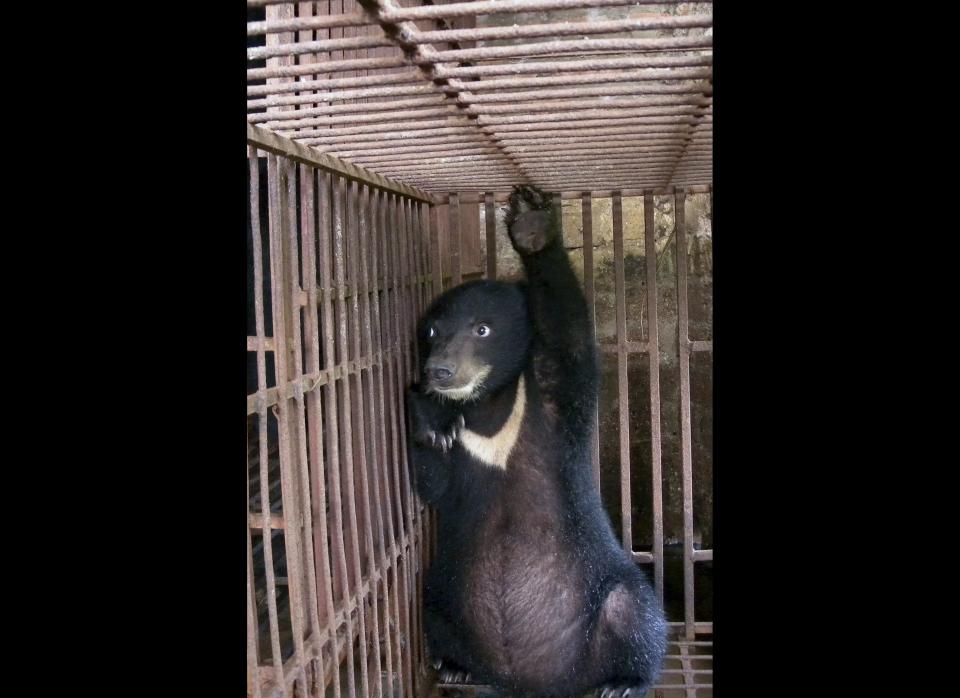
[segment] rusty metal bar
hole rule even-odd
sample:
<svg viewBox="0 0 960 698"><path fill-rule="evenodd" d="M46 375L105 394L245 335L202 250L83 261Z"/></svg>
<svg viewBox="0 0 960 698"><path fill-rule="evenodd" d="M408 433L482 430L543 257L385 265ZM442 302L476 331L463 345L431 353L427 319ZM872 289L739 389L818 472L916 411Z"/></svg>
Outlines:
<svg viewBox="0 0 960 698"><path fill-rule="evenodd" d="M679 105L709 106L712 102L712 89L708 84L692 83L675 85L641 84L614 84L589 85L551 89L520 90L512 92L470 93L469 98L471 104L489 114L505 112L509 109L488 106L503 103L522 103L527 100L533 103L513 105L512 111L531 110L552 111L558 109L573 109L586 106L590 107L615 106L645 107ZM584 97L620 97L620 99L588 100ZM544 100L554 100L546 103L543 107ZM471 87L477 83L466 83Z"/></svg>
<svg viewBox="0 0 960 698"><path fill-rule="evenodd" d="M417 155L424 154L424 156L459 155L500 152L500 149L478 138L469 138L450 137L438 139L439 143L431 143L425 139L421 139L412 144L408 141L406 146L383 146L356 148L351 145L345 150L333 151L341 157L349 157L353 161L370 163L397 158L405 156L411 159L417 159Z"/></svg>
<svg viewBox="0 0 960 698"><path fill-rule="evenodd" d="M486 251L486 277L489 279L496 279L497 275L496 217L496 211L494 199L492 193L485 193L484 197L485 215Z"/></svg>
<svg viewBox="0 0 960 698"><path fill-rule="evenodd" d="M464 156L440 157L431 159L431 164L428 169L416 161L410 159L388 160L368 164L382 172L399 173L410 171L414 173L436 171L443 169L462 169L466 163L469 168L478 165L501 165L508 162L501 153L489 153Z"/></svg>
<svg viewBox="0 0 960 698"><path fill-rule="evenodd" d="M295 648L299 647L298 654L305 690L312 680L310 655L306 651L304 639L318 631L317 618L315 576L312 553L312 530L307 472L307 453L304 394L297 391L292 401L279 402L281 414L286 406L289 459L287 474L288 491L283 496L286 508L288 496L295 506L286 510L292 524L284 532L286 542L294 544L293 565L288 557L288 591L291 599L292 627ZM287 315L285 319L287 376L292 376L294 381L303 374L303 355L301 324L302 291L298 279L300 229L297 214L296 164L284 157L281 170L281 199L286 199L284 209L286 224L284 258L284 275L289 279L285 301ZM275 355L278 365L282 356L279 345ZM283 485L283 459L281 453L281 485Z"/></svg>
<svg viewBox="0 0 960 698"><path fill-rule="evenodd" d="M416 199L432 203L433 197L428 193L398 182L392 182L386 178L326 154L318 152L307 147L247 123L247 140L248 144L271 153L283 155L301 163L329 172L333 172L350 179L361 181L391 191L397 192Z"/></svg>
<svg viewBox="0 0 960 698"><path fill-rule="evenodd" d="M567 74L573 72L584 72L588 74L606 70L684 68L712 65L712 55L683 54L681 55L653 56L647 55L609 58L603 57L594 57L584 60L554 61L526 61L519 63L473 65L469 66L436 67L436 76L443 79L469 77L531 74ZM481 87L486 83L482 81L478 83L467 83L472 87Z"/></svg>
<svg viewBox="0 0 960 698"><path fill-rule="evenodd" d="M583 246L584 280L585 293L590 313L591 327L595 337L596 331L596 312L595 291L592 206L592 198L589 192L584 192L581 196L581 210ZM599 435L599 417L598 408L594 409L594 425L591 437L591 456L595 481L598 491L600 490ZM554 193L562 201L562 194Z"/></svg>
<svg viewBox="0 0 960 698"><path fill-rule="evenodd" d="M272 535L270 524L269 476L267 410L264 404L258 411L261 504L265 576L266 582L269 629L272 661L275 672L282 676L282 656L279 639L279 625ZM253 255L255 282L255 310L257 335L262 337L264 333L264 301L262 244L259 211L259 165L256 157L250 157L251 178L251 227L256 237L253 246ZM268 226L271 231L275 224L274 212L276 203L273 197L274 189L270 184L271 177L275 177L276 158L268 158ZM265 389L266 383L265 358L258 352L257 366L258 374L258 386ZM276 281L271 283L271 294L277 294ZM277 319L273 316L272 321L275 329Z"/></svg>
<svg viewBox="0 0 960 698"><path fill-rule="evenodd" d="M423 148L420 153L415 152L403 153L390 153L379 155L363 155L352 158L355 162L361 163L366 167L374 167L378 168L393 164L401 165L418 163L429 157L432 163L437 164L442 163L473 162L489 160L503 160L502 153L488 146L471 148L453 149L446 151L439 151Z"/></svg>
<svg viewBox="0 0 960 698"><path fill-rule="evenodd" d="M247 49L247 59L253 61L282 56L288 57L305 54L337 50L379 47L391 47L395 44L384 36L357 36L345 38L307 41L286 42L269 46L263 46L251 47Z"/></svg>
<svg viewBox="0 0 960 698"><path fill-rule="evenodd" d="M695 111L697 107L693 105L680 105L660 107L642 107L636 108L620 107L618 101L606 101L607 107L603 109L597 109L588 104L578 104L575 108L565 111L557 111L545 113L531 113L527 112L504 116L489 116L482 113L478 118L478 122L490 126L497 126L499 131L531 130L535 127L562 122L594 120L630 119L629 123L698 123ZM657 120L666 117L685 117L681 119L665 120ZM517 124L528 124L522 128L509 128Z"/></svg>
<svg viewBox="0 0 960 698"><path fill-rule="evenodd" d="M712 26L713 19L711 15L662 15L654 17L642 17L607 20L594 20L586 22L572 22L568 21L540 24L518 24L477 28L464 28L444 30L422 31L403 38L416 43L435 43L457 41L484 41L541 37L574 36L582 37L588 34L603 34L672 29L698 28Z"/></svg>
<svg viewBox="0 0 960 698"><path fill-rule="evenodd" d="M408 119L434 119L454 116L458 113L453 105L439 103L431 108L421 108L410 110L375 112L368 114L350 114L339 116L325 116L317 118L298 118L309 110L302 110L274 115L264 115L269 118L276 119L279 115L292 120L271 120L264 125L268 128L275 127L286 130L334 126L342 124L373 124L398 121ZM252 121L256 117L261 115L251 115L248 120Z"/></svg>
<svg viewBox="0 0 960 698"><path fill-rule="evenodd" d="M328 102L351 99L407 96L418 95L442 95L434 85L430 84L417 83L415 84L402 84L398 86L381 86L350 88L327 92L319 93L317 101ZM300 82L277 86L248 86L247 93L250 97L279 94L285 92L298 92L308 89L314 89L312 82ZM264 116L260 114L248 115L248 119L253 123L253 116L262 121Z"/></svg>
<svg viewBox="0 0 960 698"><path fill-rule="evenodd" d="M443 292L443 274L442 270L443 266L440 248L440 234L441 218L440 207L436 205L429 206L430 232L430 242L431 248L434 254L431 261L431 268L433 280L433 294L436 296Z"/></svg>
<svg viewBox="0 0 960 698"><path fill-rule="evenodd" d="M387 481L389 457L387 450L387 417L384 402L384 367L382 363L371 377L368 401L372 416L372 424L377 425L376 434L378 438L375 448L377 458L373 469L375 493L378 504L376 510L378 526L380 532L381 564L384 602L383 625L386 652L385 657L387 677L387 698L393 698L394 648L391 622L395 622L399 611L396 594L397 582L397 567L392 567L392 577L387 573L386 552L389 543L391 559L396 559L396 543L392 517L392 509ZM378 277L379 248L382 229L381 217L382 209L379 204L380 192L371 188L368 201L369 211L370 265L366 283L372 284L371 321L368 325L368 344L371 352L378 353L382 350L380 296L376 281ZM366 245L366 240L361 238L361 246Z"/></svg>
<svg viewBox="0 0 960 698"><path fill-rule="evenodd" d="M406 139L390 139L382 141L356 141L334 146L326 152L337 153L344 157L353 154L381 155L393 152L414 152L416 148L428 148L436 146L444 146L449 150L456 150L456 146L460 145L471 148L480 147L491 147L496 148L477 134L465 133L452 135L418 138L414 141Z"/></svg>
<svg viewBox="0 0 960 698"><path fill-rule="evenodd" d="M656 195L673 195L676 189L672 187L645 189L632 188L619 190L596 190L587 192L581 191L566 190L561 192L562 199L581 199L584 193L590 193L593 199L610 198L617 191L624 197L644 196L648 191ZM683 188L688 193L710 193L712 185L700 185ZM494 192L494 200L499 203L507 202L511 193L506 190Z"/></svg>
<svg viewBox="0 0 960 698"><path fill-rule="evenodd" d="M249 527L246 534L247 556L247 614L246 618L247 628L247 652L248 690L254 698L260 698L262 694L259 661L259 651L258 646L259 626L256 609L254 572L251 534ZM250 498L248 478L247 489L247 502ZM268 530L267 535L271 535Z"/></svg>
<svg viewBox="0 0 960 698"><path fill-rule="evenodd" d="M335 27L366 25L374 23L372 19L362 11L358 13L325 15L310 17L300 17L292 19L264 21L253 21L247 23L247 35L251 36L288 31L324 29ZM248 6L257 6L261 4L254 1L248 1Z"/></svg>
<svg viewBox="0 0 960 698"><path fill-rule="evenodd" d="M316 372L305 374L299 378L289 381L283 386L260 391L247 397L247 415L256 414L261 407L267 408L277 404L279 400L292 398L299 392L307 394L321 387L364 368L368 368L372 364L377 364L382 360L382 356L364 357L359 361L353 361ZM335 295L336 298L348 298L349 294Z"/></svg>
<svg viewBox="0 0 960 698"><path fill-rule="evenodd" d="M335 381L329 381L326 386L325 406L326 410L327 441L331 499L329 503L329 511L333 518L333 524L330 529L337 573L334 577L334 594L339 593L342 607L348 609L349 592L340 479L340 462L338 393ZM321 277L326 285L334 278L332 259L331 230L341 227L332 176L326 172L319 172L318 176L320 198L320 253ZM324 355L327 371L337 363L334 336L335 311L331 294L324 294L321 321L324 332ZM352 669L354 665L353 645L351 641L346 643L348 665L352 668L347 672L348 692L350 698L356 698L355 678ZM347 628L347 637L352 639L354 631L351 613L345 610L344 618ZM336 665L337 652L334 646L334 672L338 672ZM334 282L341 286L341 278Z"/></svg>
<svg viewBox="0 0 960 698"><path fill-rule="evenodd" d="M290 133L291 136L302 137L313 137L319 140L336 140L339 136L354 136L362 134L369 134L382 133L386 134L395 133L394 138L405 137L401 134L415 134L410 137L417 137L417 131L434 131L453 127L470 128L472 123L469 118L462 116L449 116L443 118L429 119L417 122L405 123L401 125L395 124L371 124L359 126L322 129L304 129ZM320 136L328 136L329 138L321 139Z"/></svg>
<svg viewBox="0 0 960 698"><path fill-rule="evenodd" d="M260 350L265 351L274 351L274 345L272 337L263 337L247 336L247 351L256 352Z"/></svg>
<svg viewBox="0 0 960 698"><path fill-rule="evenodd" d="M414 567L414 574L409 580L407 597L410 604L410 615L407 627L410 642L408 655L412 687L415 692L420 682L416 671L419 639L418 634L419 619L418 594L419 579L416 573L418 554L413 545L411 551L411 562ZM415 325L417 314L417 294L413 288L405 287L406 301L404 308L404 320L403 327L404 343L408 350L404 352L406 360L406 372L404 385L411 383L417 370L416 344L412 340L411 328ZM398 202L400 268L404 278L409 278L414 272L411 254L413 232L410 226L407 200L401 198ZM413 540L421 535L419 507L412 488L409 464L407 461L402 471L403 483L403 492L407 502L408 529Z"/></svg>
<svg viewBox="0 0 960 698"><path fill-rule="evenodd" d="M629 135L639 141L645 141L650 144L657 143L672 143L683 144L690 140L697 140L696 135L685 132L676 132L675 135L665 136L661 132L647 133L638 133L638 126L611 126L613 127L591 128L591 135L599 136L620 135ZM498 142L511 141L518 141L518 145L541 143L579 142L583 142L583 132L572 132L553 129L498 137ZM703 142L712 142L712 137L707 139L708 134L704 134Z"/></svg>
<svg viewBox="0 0 960 698"><path fill-rule="evenodd" d="M246 533L247 561L247 654L248 690L254 698L261 698L261 688L259 639L260 625L258 620L251 534L249 527ZM248 151L248 162L251 169L251 245L257 253L262 254L259 214L259 204L258 165L255 148ZM266 340L263 329L262 296L258 293L254 303L261 309L256 327L258 344L255 349L258 375L264 371ZM261 511L270 512L269 495L263 495L267 481L260 481ZM266 440L259 442L261 460L266 447ZM249 476L247 482L246 498L249 507L250 497ZM255 515L248 511L248 519L252 519ZM272 534L268 527L265 531L268 537ZM247 471L250 467L248 454Z"/></svg>
<svg viewBox="0 0 960 698"><path fill-rule="evenodd" d="M343 408L340 416L342 447L344 456L342 474L346 489L347 526L345 531L350 542L349 550L350 566L348 570L351 574L347 586L359 590L362 580L360 545L359 538L361 534L358 524L354 475L353 427L351 411L352 401L349 379L340 382L341 387L339 405ZM346 261L345 241L350 235L347 229L350 224L350 205L347 199L346 180L338 177L334 183L333 211L334 227L333 243L334 277L338 286L346 283ZM346 301L337 299L336 337L338 354L344 359L349 359L348 332L348 311ZM361 684L362 694L365 698L370 695L368 690L366 632L366 614L363 604L358 604L358 614L359 635L363 640L360 644Z"/></svg>
<svg viewBox="0 0 960 698"><path fill-rule="evenodd" d="M405 660L411 696L415 693L416 685L414 641L417 608L414 599L416 585L415 574L415 554L411 545L408 573L404 580L404 594L405 602L404 629L407 638ZM400 328L398 335L402 356L399 388L401 392L397 399L402 400L404 387L413 381L413 358L410 351L408 328L414 320L413 315L414 295L411 288L404 286L401 292L399 312ZM402 463L400 484L405 513L405 531L412 541L416 530L415 504L409 484L409 462L407 458L406 429L401 432ZM407 244L407 234L403 198L397 197L394 202L394 219L396 223L394 240L397 269L402 278L407 278L410 273L406 254ZM402 424L406 424L405 409L401 404L400 415Z"/></svg>
<svg viewBox="0 0 960 698"><path fill-rule="evenodd" d="M366 252L359 249L360 238L366 238L367 213L357 182L351 182L347 191L347 201L346 216L348 220L347 255L349 266L350 286L353 292L351 313L352 323L352 353L357 359L363 355L361 331L361 307L358 296L368 302L367 287L359 285L361 263L366 277ZM367 564L367 576L372 578L376 560L370 511L371 503L368 477L366 429L363 400L365 395L363 370L354 375L354 392L350 400L354 410L351 421L355 428L357 458L347 473L358 472L360 483L360 500L359 505ZM379 609L375 587L371 596L372 607L371 620L374 654L374 665L378 698L383 698L380 677L382 666L379 648ZM363 690L365 696L371 696L368 673L370 668L366 655L367 636L361 622L361 646ZM369 332L369 306L364 316L366 327Z"/></svg>
<svg viewBox="0 0 960 698"><path fill-rule="evenodd" d="M391 387L393 394L393 413L396 438L394 445L393 473L394 500L397 504L398 524L405 537L412 534L411 516L409 501L404 498L401 489L402 472L407 466L405 455L406 447L406 424L404 410L404 388L406 384L401 329L404 301L403 295L404 289L396 284L403 271L399 268L397 208L397 195L388 195L386 200L387 216L385 248L385 254L389 254L391 274L394 284L388 321L388 339L393 350L393 360L390 367ZM400 652L399 670L405 696L413 695L412 663L409 650L410 644L410 615L409 590L412 573L408 557L404 555L404 566L400 581L399 593L402 598L402 613L398 619L398 633Z"/></svg>
<svg viewBox="0 0 960 698"><path fill-rule="evenodd" d="M503 13L513 13L565 9L579 9L616 6L660 4L678 4L681 0L667 0L661 3L654 0L487 0L480 2L467 2L402 8L398 7L382 14L382 18L391 21L417 20Z"/></svg>
<svg viewBox="0 0 960 698"><path fill-rule="evenodd" d="M572 158L588 157L592 155L598 156L613 156L618 154L629 155L641 155L651 157L667 154L675 155L683 150L680 144L649 145L642 142L633 142L629 140L612 140L598 139L589 145L585 143L561 147L557 145L545 144L534 144L530 145L516 144L509 144L504 146L508 151L518 157L557 156L568 156ZM700 150L695 153L706 153L710 151Z"/></svg>
<svg viewBox="0 0 960 698"><path fill-rule="evenodd" d="M316 115L337 114L366 114L371 112L418 108L423 107L433 107L447 103L445 95L438 93L408 98L401 96L380 101L350 102L315 106L317 102L316 93L304 95L273 96L247 100L247 107L251 110L257 110L274 106L296 106L305 104L310 105Z"/></svg>
<svg viewBox="0 0 960 698"><path fill-rule="evenodd" d="M401 404L396 397L402 394L402 388L397 388L401 380L399 373L400 358L398 354L399 347L394 330L399 307L398 302L399 286L393 285L384 294L387 311L383 327L384 341L391 353L391 359L386 364L386 374L387 406L391 435L391 467L386 474L391 480L385 483L388 490L391 528L395 522L398 535L405 537L403 506L400 494L400 477L402 438L405 426L399 411ZM396 657L396 668L401 687L406 687L408 679L403 652L404 643L402 638L403 620L407 611L407 597L400 598L406 580L410 575L408 555L402 558L402 568L394 568L394 585L393 589ZM386 192L382 192L380 204L380 241L385 274L396 280L397 272L392 249L396 228L392 223L392 196Z"/></svg>
<svg viewBox="0 0 960 698"><path fill-rule="evenodd" d="M453 285L459 285L462 281L462 272L461 249L462 236L461 225L459 198L457 194L451 193L448 198L449 212L449 233L448 237L450 250L450 256L453 275Z"/></svg>
<svg viewBox="0 0 960 698"><path fill-rule="evenodd" d="M688 323L687 272L687 258L685 224L685 192L679 188L674 196L675 239L677 266L678 342L680 354L679 359L681 416L681 454L682 466L684 565L684 609L685 637L691 640L695 637L694 596L693 543L693 500L690 389L689 367L690 355Z"/></svg>
<svg viewBox="0 0 960 698"><path fill-rule="evenodd" d="M592 70L583 74L570 71L549 75L534 75L527 77L519 77L484 79L461 83L476 96L477 91L553 87L569 87L573 85L581 85L592 86L609 83L627 82L634 83L654 82L668 80L675 81L708 80L712 78L712 69L702 67L666 69L660 68L636 69L627 69L600 71ZM704 84L704 88L712 89L712 85ZM501 65L489 67L505 67Z"/></svg>
<svg viewBox="0 0 960 698"><path fill-rule="evenodd" d="M386 69L413 66L417 64L400 54L395 57L370 58L322 61L305 64L262 68L248 69L246 75L248 80L271 79L281 77L294 77L304 75L324 74L350 71L362 69Z"/></svg>
<svg viewBox="0 0 960 698"><path fill-rule="evenodd" d="M590 38L568 41L561 40L537 43L529 43L501 46L466 49L437 51L433 56L433 61L442 62L475 61L516 57L591 53L598 52L646 52L676 50L712 49L712 37L703 35L676 37L625 39L594 39Z"/></svg>
<svg viewBox="0 0 960 698"><path fill-rule="evenodd" d="M632 552L632 520L630 472L630 449L628 375L627 367L628 357L625 346L627 339L624 264L622 201L620 193L616 191L612 198L612 218L613 232L617 335L619 430L620 450L621 498L622 528L622 543L625 551Z"/></svg>
<svg viewBox="0 0 960 698"><path fill-rule="evenodd" d="M649 139L615 138L606 138L601 136L589 144L573 142L567 140L541 139L537 142L527 143L503 143L504 149L518 157L522 157L528 154L568 154L574 158L584 157L592 152L611 155L616 153L652 155L668 153L676 154L682 151L682 142L653 142ZM712 154L712 143L699 143L686 151L691 154Z"/></svg>
<svg viewBox="0 0 960 698"><path fill-rule="evenodd" d="M663 532L662 457L659 374L660 370L659 349L657 263L653 192L646 192L643 199L648 327L647 335L651 434L651 449L654 583L658 597L663 601L664 568L663 549Z"/></svg>
<svg viewBox="0 0 960 698"><path fill-rule="evenodd" d="M385 140L405 140L408 144L411 139L428 138L439 136L460 134L475 133L475 129L471 126L464 124L449 126L423 126L419 124L414 125L418 127L402 131L381 131ZM307 138L301 142L308 145L345 143L351 145L358 140L358 136L362 138L378 138L366 127L357 127L363 129L345 134L345 129L338 129L333 134L334 128L323 132L324 136L313 136L320 131L305 131L293 133L294 138L300 139Z"/></svg>
<svg viewBox="0 0 960 698"><path fill-rule="evenodd" d="M304 280L313 269L313 260L307 258L308 241L315 233L312 192L312 168L300 164L300 217L299 226L296 216L296 166L288 161L286 165L289 189L290 226L288 240L292 280L290 297L293 317L292 339L294 348L293 362L295 379L303 375L304 353L312 357L312 348L301 345L301 338L308 339L315 329L316 311L316 293L308 294L308 307L301 334L300 304L294 302L301 292L296 282L296 265L298 254L298 240L304 252L301 261L301 269ZM298 596L298 604L306 594L308 621L302 634L314 635L320 631L316 567L314 552L314 527L308 464L308 438L317 439L317 433L308 434L308 408L304 392L298 391L295 395L294 427L297 434L297 453L295 478L300 500L299 526L294 532L299 539L298 546L301 558L299 562L306 568L302 575L306 580L306 590ZM305 656L304 661L309 669L310 657ZM309 400L314 401L318 398L314 393Z"/></svg>
<svg viewBox="0 0 960 698"><path fill-rule="evenodd" d="M690 657L688 647L680 644L679 648L681 659L683 682L686 698L696 698L696 690L694 687L695 682L691 677L691 673L692 667L690 663Z"/></svg>
<svg viewBox="0 0 960 698"><path fill-rule="evenodd" d="M318 391L310 391L307 403L311 470L308 490L312 496L311 516L314 526L314 555L319 577L322 581L323 615L318 608L318 633L324 619L327 623L327 632L334 645L331 652L335 653L336 621L332 584L333 572L331 567L327 509L326 471L322 441L323 427L322 407ZM320 313L325 312L329 317L329 310L321 311L317 278L317 239L324 240L323 230L329 230L329 218L322 204L315 206L315 202L324 200L322 196L317 197L317 173L312 167L301 165L301 198L303 215L310 226L304 225L303 248L304 263L303 277L308 297L307 311L305 315L307 348L306 357L306 369L313 374L321 372ZM332 671L333 698L340 698L341 690L339 671ZM323 661L318 661L320 687L326 686L327 680ZM329 307L330 295L326 293L325 304ZM324 284L331 282L329 276L323 276ZM322 646L319 652L322 659Z"/></svg>
<svg viewBox="0 0 960 698"><path fill-rule="evenodd" d="M284 246L290 227L286 161L274 156L272 166L268 171L268 178L271 224L269 232L270 246L274 340L276 345L275 376L278 385L286 383L292 366L289 355L293 349L293 314L290 298L294 290L290 273L291 262ZM304 661L302 609L302 599L300 587L299 527L290 524L285 532L284 540L289 578L288 594L296 669L295 681L302 695L306 695L306 679L303 671ZM295 456L291 449L291 416L287 400L279 400L277 417L280 445L279 450L282 498L285 519L299 523L299 510L292 472Z"/></svg>
<svg viewBox="0 0 960 698"><path fill-rule="evenodd" d="M676 161L677 153L671 152L664 154L640 154L625 152L621 154L605 153L598 153L592 157L586 154L576 160L587 166L612 163L631 164L636 166L669 163L673 165ZM570 157L556 153L544 154L538 153L530 156L525 160L525 164L536 164L547 165L553 163L562 163L570 161ZM683 162L700 164L712 162L712 157L708 154L685 157Z"/></svg>
<svg viewBox="0 0 960 698"><path fill-rule="evenodd" d="M411 498L416 516L416 544L418 548L418 564L415 579L415 602L413 646L413 653L418 665L422 669L426 663L424 650L422 621L423 571L426 565L424 541L426 537L426 522L419 501L413 493L411 481ZM422 230L420 226L420 217L413 201L405 200L404 205L407 222L408 240L407 252L408 256L408 270L415 278L423 280L427 278L423 265L422 246ZM423 315L427 301L426 290L422 280L415 289L414 300L415 313L412 319L415 323L417 318ZM420 358L417 342L413 341L415 372L420 371ZM417 673L419 684L423 679L422 671Z"/></svg>
<svg viewBox="0 0 960 698"><path fill-rule="evenodd" d="M581 131L581 129L601 126L620 125L630 126L635 133L658 133L682 135L688 133L688 129L676 128L682 125L688 125L692 126L698 123L697 118L686 115L673 115L660 117L644 116L599 118L586 118L580 119L575 116L567 120L555 121L539 121L523 123L498 124L497 132L500 137L505 139L532 132L550 129L561 131L569 129ZM650 128L650 126L671 126L674 128ZM576 134L582 138L582 133Z"/></svg>

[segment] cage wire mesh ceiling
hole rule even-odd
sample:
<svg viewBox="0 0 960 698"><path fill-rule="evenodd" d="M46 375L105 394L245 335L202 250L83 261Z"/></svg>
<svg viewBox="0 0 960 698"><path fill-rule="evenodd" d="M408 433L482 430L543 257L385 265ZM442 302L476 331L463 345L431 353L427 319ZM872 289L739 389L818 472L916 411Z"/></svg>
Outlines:
<svg viewBox="0 0 960 698"><path fill-rule="evenodd" d="M413 0L374 0L283 3L267 0L248 0L248 7L263 7L265 20L248 22L248 121L259 141L270 136L263 129L291 139L317 153L327 154L427 192L503 191L518 183L531 183L555 192L661 189L681 186L692 192L712 182L712 4L615 0L494 0L448 3Z"/></svg>

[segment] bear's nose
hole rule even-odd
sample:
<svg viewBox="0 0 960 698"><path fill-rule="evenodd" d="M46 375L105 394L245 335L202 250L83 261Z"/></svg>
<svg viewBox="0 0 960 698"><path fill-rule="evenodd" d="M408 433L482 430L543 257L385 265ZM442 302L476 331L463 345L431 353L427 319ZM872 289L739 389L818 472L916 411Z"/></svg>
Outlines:
<svg viewBox="0 0 960 698"><path fill-rule="evenodd" d="M442 382L449 380L454 374L456 370L456 367L450 364L431 364L429 362L425 368L426 375L433 381Z"/></svg>

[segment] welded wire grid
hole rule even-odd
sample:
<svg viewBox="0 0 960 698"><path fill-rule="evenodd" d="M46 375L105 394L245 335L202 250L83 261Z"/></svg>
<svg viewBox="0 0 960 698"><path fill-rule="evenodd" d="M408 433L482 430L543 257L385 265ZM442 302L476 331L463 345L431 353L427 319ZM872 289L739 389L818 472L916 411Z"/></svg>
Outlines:
<svg viewBox="0 0 960 698"><path fill-rule="evenodd" d="M487 251L494 249L494 208L515 182L532 182L583 205L584 285L592 309L595 302L590 207L599 197L612 197L617 342L601 349L617 353L623 545L638 563L651 564L658 593L663 596L664 573L655 236L645 233L649 329L646 342L627 338L622 196L644 196L645 231L653 231L653 195L675 196L683 507L683 622L673 623L674 636L657 695L710 695L712 680L712 624L694 620L694 563L712 559L712 550L694 549L689 366L692 352L712 351L712 342L688 337L686 243L683 201L688 193L710 192L710 16L675 3L628 3L609 0L507 0L400 7L390 3L339 1L316 3L247 2L265 8L264 19L248 23L249 33L265 45L249 49L250 224L265 237L253 246L257 333L246 340L257 359L257 390L248 397L248 694L255 696L423 695L432 690L425 664L419 611L423 566L429 563L435 532L412 492L406 461L402 391L417 366L411 342L414 321L432 296L470 276L496 276L496 255L479 267L478 207L485 208ZM654 536L652 551L632 551L630 462L627 360L635 352L648 355ZM589 13L605 7L603 20ZM506 12L512 23L496 26Z"/></svg>
<svg viewBox="0 0 960 698"><path fill-rule="evenodd" d="M248 48L248 121L316 149L432 192L499 191L518 183L532 183L553 191L587 191L703 185L712 182L712 4L615 0L494 0L452 3L382 0L344 0L310 3L278 3L271 0L249 0L248 7L264 6L264 20L248 22L248 33L256 45Z"/></svg>

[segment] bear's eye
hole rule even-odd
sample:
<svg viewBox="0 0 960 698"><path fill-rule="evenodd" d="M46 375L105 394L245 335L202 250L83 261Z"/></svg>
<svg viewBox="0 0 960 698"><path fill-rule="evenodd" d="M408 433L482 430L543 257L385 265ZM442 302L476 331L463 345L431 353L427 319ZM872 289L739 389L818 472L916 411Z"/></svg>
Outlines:
<svg viewBox="0 0 960 698"><path fill-rule="evenodd" d="M488 325L484 324L479 324L475 331L477 335L483 337L489 335L490 331L491 331Z"/></svg>
<svg viewBox="0 0 960 698"><path fill-rule="evenodd" d="M434 327L430 327L428 331L428 337L431 338L435 337L436 333Z"/></svg>

